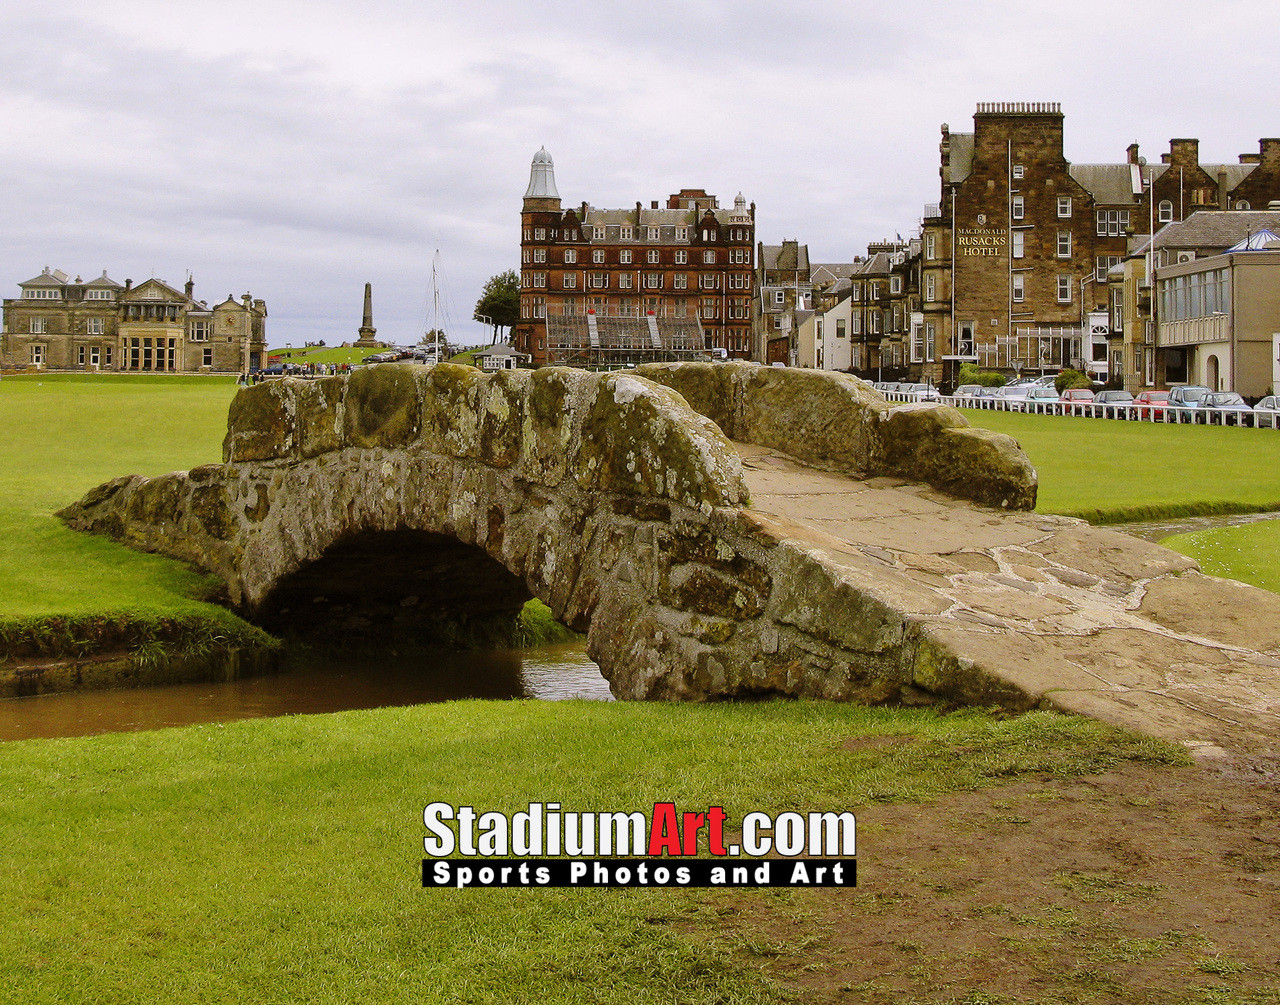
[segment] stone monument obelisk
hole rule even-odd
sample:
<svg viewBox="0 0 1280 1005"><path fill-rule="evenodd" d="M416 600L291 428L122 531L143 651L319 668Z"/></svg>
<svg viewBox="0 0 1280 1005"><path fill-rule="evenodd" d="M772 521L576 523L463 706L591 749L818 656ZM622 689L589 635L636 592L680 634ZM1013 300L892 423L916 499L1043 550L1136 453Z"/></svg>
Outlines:
<svg viewBox="0 0 1280 1005"><path fill-rule="evenodd" d="M372 304L371 283L366 283L364 293L363 322L358 331L358 338L355 344L356 348L370 348L379 347L379 343L375 341L376 330L372 323Z"/></svg>

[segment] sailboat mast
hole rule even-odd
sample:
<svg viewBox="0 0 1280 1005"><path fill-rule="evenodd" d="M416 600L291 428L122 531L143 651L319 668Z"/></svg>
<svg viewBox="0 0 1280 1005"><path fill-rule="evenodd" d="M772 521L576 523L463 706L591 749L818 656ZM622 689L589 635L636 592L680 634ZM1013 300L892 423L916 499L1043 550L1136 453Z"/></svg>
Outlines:
<svg viewBox="0 0 1280 1005"><path fill-rule="evenodd" d="M442 361L441 350L442 327L441 316L439 274L440 253L437 249L433 258L432 271L433 317L432 327L435 341L435 360L437 364Z"/></svg>

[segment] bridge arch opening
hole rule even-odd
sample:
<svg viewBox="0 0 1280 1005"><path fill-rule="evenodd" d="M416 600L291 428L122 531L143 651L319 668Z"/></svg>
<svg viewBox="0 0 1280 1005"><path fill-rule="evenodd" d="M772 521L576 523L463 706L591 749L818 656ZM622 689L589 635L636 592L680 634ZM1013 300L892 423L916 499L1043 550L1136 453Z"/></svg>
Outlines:
<svg viewBox="0 0 1280 1005"><path fill-rule="evenodd" d="M280 578L253 613L253 620L273 634L329 646L364 645L469 647L512 644L520 611L532 596L525 583L479 547L442 534L411 529L357 531L337 539L319 558Z"/></svg>

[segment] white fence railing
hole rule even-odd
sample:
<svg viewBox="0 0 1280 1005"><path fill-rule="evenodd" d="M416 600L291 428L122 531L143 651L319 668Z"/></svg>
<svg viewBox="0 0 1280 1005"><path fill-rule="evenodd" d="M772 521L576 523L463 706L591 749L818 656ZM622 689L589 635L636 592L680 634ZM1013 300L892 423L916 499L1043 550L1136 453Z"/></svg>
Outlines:
<svg viewBox="0 0 1280 1005"><path fill-rule="evenodd" d="M942 395L931 393L883 391L883 396L890 402L934 401L955 407L1018 412L1069 417L1098 418L1156 422L1253 426L1261 428L1280 428L1280 411L1258 413L1246 411L1160 404L1111 403L1040 401L1008 396L975 397Z"/></svg>

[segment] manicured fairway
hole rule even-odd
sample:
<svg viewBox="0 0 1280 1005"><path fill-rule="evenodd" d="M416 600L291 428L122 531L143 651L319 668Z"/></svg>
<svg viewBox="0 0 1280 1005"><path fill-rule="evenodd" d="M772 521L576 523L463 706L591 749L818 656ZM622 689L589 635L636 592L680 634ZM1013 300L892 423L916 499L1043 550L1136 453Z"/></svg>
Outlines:
<svg viewBox="0 0 1280 1005"><path fill-rule="evenodd" d="M236 389L234 377L78 376L44 375L0 380L0 617L95 613L110 609L160 613L209 608L190 599L202 589L202 579L172 560L137 553L99 537L76 533L63 526L52 514L98 484L124 474L156 475L220 460L227 408Z"/></svg>
<svg viewBox="0 0 1280 1005"><path fill-rule="evenodd" d="M951 715L814 702L701 705L466 702L65 740L17 742L0 748L0 998L29 1005L60 1002L271 1003L425 1002L520 1003L763 1003L781 1000L778 991L717 923L723 899L710 891L422 890L423 807L433 800L511 813L535 800L560 802L565 810L649 811L656 801L674 800L681 810L727 809L731 839L745 811L841 810L996 784L1028 775L1071 777L1125 762L1186 763L1185 753L1079 718L1040 713L1001 722L977 711ZM877 910L873 892L830 891L851 912Z"/></svg>
<svg viewBox="0 0 1280 1005"><path fill-rule="evenodd" d="M1085 517L1092 522L1117 522L1167 515L1244 512L1280 509L1280 433L1276 430L1193 425L1172 425L988 411L962 410L971 424L1010 434L1019 441L1036 466L1039 476L1038 511Z"/></svg>

